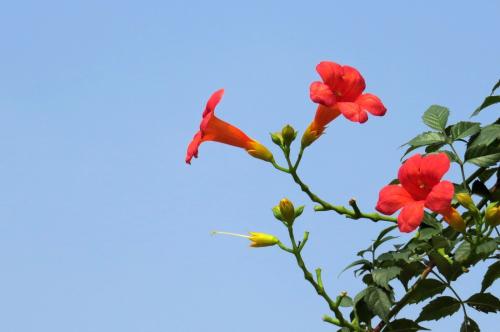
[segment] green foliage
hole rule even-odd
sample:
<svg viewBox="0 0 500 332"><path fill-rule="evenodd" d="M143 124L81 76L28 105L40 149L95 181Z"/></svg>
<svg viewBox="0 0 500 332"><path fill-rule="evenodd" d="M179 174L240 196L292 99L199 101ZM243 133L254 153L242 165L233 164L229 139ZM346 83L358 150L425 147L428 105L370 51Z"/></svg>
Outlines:
<svg viewBox="0 0 500 332"><path fill-rule="evenodd" d="M495 313L500 311L500 300L492 294L488 293L476 293L464 302L469 306L477 310L485 313L489 313L491 312Z"/></svg>
<svg viewBox="0 0 500 332"><path fill-rule="evenodd" d="M480 332L479 326L478 326L476 322L469 317L465 317L464 321L461 326L460 331L461 332Z"/></svg>
<svg viewBox="0 0 500 332"><path fill-rule="evenodd" d="M447 316L452 315L459 310L460 306L460 302L454 298L449 296L443 296L435 299L425 306L423 308L419 316L416 321L418 322L423 321L434 320L438 320L442 318Z"/></svg>
<svg viewBox="0 0 500 332"><path fill-rule="evenodd" d="M371 312L372 312L385 321L392 305L392 302L388 294L382 289L375 286L371 286L366 289L366 291L363 297L364 302L366 303Z"/></svg>
<svg viewBox="0 0 500 332"><path fill-rule="evenodd" d="M483 279L481 286L481 292L483 292L488 288L499 278L500 278L500 261L496 261L496 262L489 266L487 271Z"/></svg>
<svg viewBox="0 0 500 332"><path fill-rule="evenodd" d="M382 331L387 332L411 332L425 330L429 330L429 329L422 327L412 320L406 319L399 319L393 321L387 325L385 329Z"/></svg>
<svg viewBox="0 0 500 332"><path fill-rule="evenodd" d="M446 284L445 284L438 280L431 278L422 280L411 294L410 298L409 303L418 303L434 296L443 292L446 288Z"/></svg>
<svg viewBox="0 0 500 332"><path fill-rule="evenodd" d="M445 107L437 105L431 105L427 110L422 117L423 122L428 126L433 129L440 130L445 130L446 126L449 115L449 110Z"/></svg>

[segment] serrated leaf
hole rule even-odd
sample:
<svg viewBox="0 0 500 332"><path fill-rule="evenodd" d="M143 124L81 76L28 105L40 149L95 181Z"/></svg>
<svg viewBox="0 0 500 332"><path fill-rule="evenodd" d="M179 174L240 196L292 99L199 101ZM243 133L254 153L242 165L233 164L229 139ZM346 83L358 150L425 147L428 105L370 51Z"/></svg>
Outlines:
<svg viewBox="0 0 500 332"><path fill-rule="evenodd" d="M444 143L438 143L429 145L425 148L425 152L428 153L432 153L437 151L445 145Z"/></svg>
<svg viewBox="0 0 500 332"><path fill-rule="evenodd" d="M425 112L422 117L423 122L428 126L433 129L440 130L445 130L446 126L449 115L449 110L445 107L437 105L432 105Z"/></svg>
<svg viewBox="0 0 500 332"><path fill-rule="evenodd" d="M398 238L398 236L387 236L379 240L375 241L373 244L373 250L377 249L379 246L388 241Z"/></svg>
<svg viewBox="0 0 500 332"><path fill-rule="evenodd" d="M443 143L447 142L445 137L442 133L434 132L425 132L410 140L407 144L414 147L419 147L437 143Z"/></svg>
<svg viewBox="0 0 500 332"><path fill-rule="evenodd" d="M435 279L424 279L419 283L415 289L411 294L409 303L418 303L426 299L442 293L446 289L446 285L440 281Z"/></svg>
<svg viewBox="0 0 500 332"><path fill-rule="evenodd" d="M421 321L438 320L442 318L453 314L459 310L460 306L460 302L454 298L449 296L443 296L437 298L433 300L425 306L423 308L419 316L416 321L419 322Z"/></svg>
<svg viewBox="0 0 500 332"><path fill-rule="evenodd" d="M415 322L411 320L407 319L399 319L393 321L387 325L383 332L411 332L423 330L429 330L419 325Z"/></svg>
<svg viewBox="0 0 500 332"><path fill-rule="evenodd" d="M488 107L497 103L500 103L500 95L496 95L494 96L490 96L486 97L481 105L473 112L471 116L474 116L478 114L484 109Z"/></svg>
<svg viewBox="0 0 500 332"><path fill-rule="evenodd" d="M376 240L376 241L381 239L387 234L398 227L397 225L393 225L393 226L388 227L382 230L378 236Z"/></svg>
<svg viewBox="0 0 500 332"><path fill-rule="evenodd" d="M482 128L478 135L474 136L469 143L469 147L472 147L482 145L489 145L496 141L500 139L500 124L492 124Z"/></svg>
<svg viewBox="0 0 500 332"><path fill-rule="evenodd" d="M424 228L421 228L419 231L418 235L418 239L425 241L430 239L435 235L439 234L440 232L440 230L432 227L428 227Z"/></svg>
<svg viewBox="0 0 500 332"><path fill-rule="evenodd" d="M458 263L451 264L447 259L437 252L435 251L428 254L431 260L437 267L439 272L449 280L455 280L461 274L462 270Z"/></svg>
<svg viewBox="0 0 500 332"><path fill-rule="evenodd" d="M497 246L496 241L492 239L490 239L480 244L476 247L476 253L480 256L484 258L486 258L496 250Z"/></svg>
<svg viewBox="0 0 500 332"><path fill-rule="evenodd" d="M442 225L437 219L427 212L425 212L423 222L425 224L439 230L440 232L442 229Z"/></svg>
<svg viewBox="0 0 500 332"><path fill-rule="evenodd" d="M408 282L414 277L418 275L423 271L425 267L423 263L417 262L412 262L410 263L399 263L401 264L399 266L403 269L398 278L406 289L408 288Z"/></svg>
<svg viewBox="0 0 500 332"><path fill-rule="evenodd" d="M463 121L457 123L451 127L450 132L451 130L451 135L454 141L455 140L462 139L473 135L480 131L480 124L476 122L471 122Z"/></svg>
<svg viewBox="0 0 500 332"><path fill-rule="evenodd" d="M467 149L465 155L465 161L476 165L482 167L488 167L494 165L500 161L500 146L490 145L492 146L484 145L475 145L477 146L472 146Z"/></svg>
<svg viewBox="0 0 500 332"><path fill-rule="evenodd" d="M392 305L391 301L389 297L385 291L377 287L372 286L367 288L363 299L366 304L371 311L385 321L387 320L387 316L389 312Z"/></svg>
<svg viewBox="0 0 500 332"><path fill-rule="evenodd" d="M468 317L466 317L460 328L460 332L480 332L480 331L479 327L475 321Z"/></svg>
<svg viewBox="0 0 500 332"><path fill-rule="evenodd" d="M472 247L470 243L465 241L456 249L454 256L455 260L458 262L462 263L466 261L470 256L472 252Z"/></svg>
<svg viewBox="0 0 500 332"><path fill-rule="evenodd" d="M384 288L389 289L389 287L388 282L398 276L402 270L400 267L392 266L391 267L383 268L376 269L372 271L372 277L374 282L378 285Z"/></svg>
<svg viewBox="0 0 500 332"><path fill-rule="evenodd" d="M346 271L347 270L355 266L360 265L367 265L371 267L372 265L373 264L369 261L365 259L361 259L353 262L347 266L341 271L339 275Z"/></svg>
<svg viewBox="0 0 500 332"><path fill-rule="evenodd" d="M454 162L460 164L460 160L458 156L453 152L448 150L443 150L442 152L446 154L451 162Z"/></svg>
<svg viewBox="0 0 500 332"><path fill-rule="evenodd" d="M497 261L488 267L487 271L483 279L482 283L481 292L483 292L488 288L499 278L500 278L500 261Z"/></svg>
<svg viewBox="0 0 500 332"><path fill-rule="evenodd" d="M471 307L477 310L485 313L494 312L500 311L500 300L492 294L488 293L476 293L464 302Z"/></svg>
<svg viewBox="0 0 500 332"><path fill-rule="evenodd" d="M496 168L491 168L483 171L478 177L483 183L489 180L489 178L499 170Z"/></svg>

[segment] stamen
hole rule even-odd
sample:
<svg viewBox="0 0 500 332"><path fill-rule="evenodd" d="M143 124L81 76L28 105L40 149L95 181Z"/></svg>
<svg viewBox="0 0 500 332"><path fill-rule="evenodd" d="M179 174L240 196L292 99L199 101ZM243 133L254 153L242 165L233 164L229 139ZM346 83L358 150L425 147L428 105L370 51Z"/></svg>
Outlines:
<svg viewBox="0 0 500 332"><path fill-rule="evenodd" d="M211 235L227 235L236 237L240 237L249 239L250 237L251 236L240 234L235 233L220 231L213 231L212 230Z"/></svg>

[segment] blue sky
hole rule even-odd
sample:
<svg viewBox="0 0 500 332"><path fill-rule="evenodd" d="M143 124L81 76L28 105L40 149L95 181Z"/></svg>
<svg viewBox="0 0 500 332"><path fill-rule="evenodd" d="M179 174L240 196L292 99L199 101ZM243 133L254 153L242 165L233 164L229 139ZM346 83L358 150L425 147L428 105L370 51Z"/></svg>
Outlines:
<svg viewBox="0 0 500 332"><path fill-rule="evenodd" d="M285 196L308 207L296 228L312 232L304 256L311 269L322 266L327 289L334 295L345 289L354 295L362 285L349 274L337 275L385 224L349 220L333 214L312 212L312 205L288 177L241 150L209 142L200 147L200 157L189 166L184 164L185 148L198 126L204 104L212 92L224 86L226 93L217 110L219 116L245 130L250 135L271 147L267 134L290 122L301 132L312 118L315 109L308 96L308 85L319 78L314 69L318 61L329 60L358 67L367 81L367 91L379 95L389 110L386 116L360 125L340 119L331 125L326 135L306 152L300 173L317 194L339 205L356 196L363 210L373 209L379 189L395 176L402 150L397 147L425 128L419 123L422 112L433 103L451 107L451 122L465 119L482 100L498 77L500 50L498 39L500 5L492 0L475 4L453 1L430 2L294 1L46 1L5 2L0 13L0 230L0 330L12 332L155 331L329 331L333 329L319 320L328 309L306 284L291 257L274 248L253 250L241 239L209 236L211 230L270 232L284 238L284 230L273 218L269 209ZM464 298L474 292L485 269L483 265L458 284ZM461 319L451 319L429 324L435 331L457 330ZM495 317L470 312L486 332L494 330ZM484 112L477 120L492 121L495 111ZM411 307L405 312L412 318L418 312ZM447 178L458 179L456 169Z"/></svg>

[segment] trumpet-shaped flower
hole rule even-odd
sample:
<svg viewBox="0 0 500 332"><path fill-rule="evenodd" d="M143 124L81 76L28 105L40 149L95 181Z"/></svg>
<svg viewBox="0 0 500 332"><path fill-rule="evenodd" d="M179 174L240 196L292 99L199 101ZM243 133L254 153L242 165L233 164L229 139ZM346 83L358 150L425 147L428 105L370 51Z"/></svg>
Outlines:
<svg viewBox="0 0 500 332"><path fill-rule="evenodd" d="M215 116L215 109L225 91L221 89L212 94L206 105L205 109L202 115L202 120L200 125L200 129L194 136L188 147L185 162L190 164L193 157L198 158L198 149L201 143L207 141L214 141L242 148L246 150L253 157L267 161L273 161L273 154L263 145L257 141L249 137L242 131L238 128L220 119Z"/></svg>
<svg viewBox="0 0 500 332"><path fill-rule="evenodd" d="M322 61L315 67L322 79L322 82L318 81L313 82L310 86L310 96L313 102L317 103L318 107L313 121L306 130L302 142L303 146L309 145L321 135L329 123L341 114L351 121L362 123L366 122L368 118L367 112L377 116L383 116L386 112L386 108L378 97L372 94L367 93L363 93L366 85L364 79L361 75L355 68L348 66L342 66L336 63L328 61Z"/></svg>
<svg viewBox="0 0 500 332"><path fill-rule="evenodd" d="M398 219L398 223L399 229L403 232L410 232L416 229L422 222L424 215L424 207L448 217L456 213L451 214L451 203L454 193L454 188L452 183L448 181L441 181L441 179L448 170L450 166L450 161L445 153L438 153L422 157L419 153L408 159L400 168L398 173L399 185L390 185L386 186L380 191L376 209L380 212L384 214L390 215L401 209Z"/></svg>

